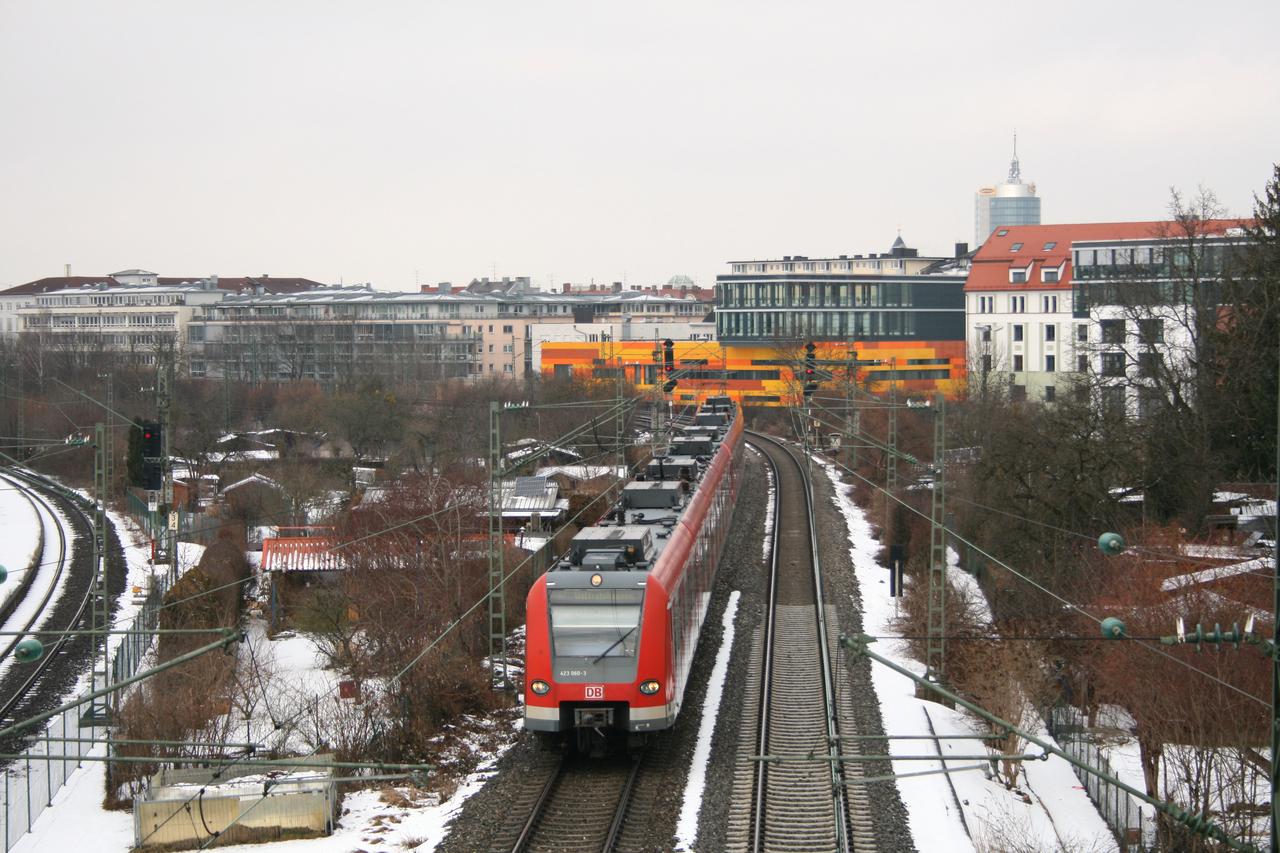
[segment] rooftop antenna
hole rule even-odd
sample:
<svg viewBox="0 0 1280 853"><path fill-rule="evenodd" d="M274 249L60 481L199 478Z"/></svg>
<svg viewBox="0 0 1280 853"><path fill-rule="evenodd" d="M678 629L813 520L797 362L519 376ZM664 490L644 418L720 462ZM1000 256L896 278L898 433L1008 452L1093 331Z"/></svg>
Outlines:
<svg viewBox="0 0 1280 853"><path fill-rule="evenodd" d="M1014 144L1013 151L1013 157L1010 168L1009 175L1006 181L1007 184L1021 184L1022 182L1020 175L1020 166L1016 151L1016 129L1015 127L1013 139Z"/></svg>

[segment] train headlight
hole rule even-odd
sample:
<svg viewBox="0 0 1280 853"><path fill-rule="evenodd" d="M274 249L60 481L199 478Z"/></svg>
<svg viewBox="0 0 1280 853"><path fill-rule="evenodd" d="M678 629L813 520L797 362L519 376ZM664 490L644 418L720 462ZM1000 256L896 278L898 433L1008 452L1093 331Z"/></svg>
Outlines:
<svg viewBox="0 0 1280 853"><path fill-rule="evenodd" d="M550 686L547 682L540 680L535 680L530 684L530 688L533 693L540 696L545 695L550 691Z"/></svg>
<svg viewBox="0 0 1280 853"><path fill-rule="evenodd" d="M653 696L660 691L661 687L659 681L650 679L643 682L639 685L639 690L645 695Z"/></svg>

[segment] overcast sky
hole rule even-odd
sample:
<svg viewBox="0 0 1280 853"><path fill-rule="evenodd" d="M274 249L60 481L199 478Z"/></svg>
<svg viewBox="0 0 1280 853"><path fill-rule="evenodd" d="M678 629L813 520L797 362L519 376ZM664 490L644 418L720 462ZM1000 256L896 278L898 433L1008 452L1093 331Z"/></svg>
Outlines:
<svg viewBox="0 0 1280 853"><path fill-rule="evenodd" d="M1280 2L959 3L955 2L710 3L254 2L0 1L0 287L53 275L101 275L137 267L168 276L294 276L394 290L485 276L531 276L538 286L588 281L651 285L681 273L709 286L728 260L886 252L897 234L924 254L945 254L973 238L975 189L1006 178L1016 127L1023 179L1037 184L1045 223L1160 219L1171 188L1211 187L1232 213L1248 213L1280 157Z"/></svg>

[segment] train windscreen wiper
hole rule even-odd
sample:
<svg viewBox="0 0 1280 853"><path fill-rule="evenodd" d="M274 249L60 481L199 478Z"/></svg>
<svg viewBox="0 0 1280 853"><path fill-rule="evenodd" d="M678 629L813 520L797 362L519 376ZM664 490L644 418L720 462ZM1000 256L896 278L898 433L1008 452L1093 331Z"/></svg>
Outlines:
<svg viewBox="0 0 1280 853"><path fill-rule="evenodd" d="M593 660L593 664L599 663L599 661L620 644L635 631L638 625L631 628L621 636L599 656Z"/></svg>

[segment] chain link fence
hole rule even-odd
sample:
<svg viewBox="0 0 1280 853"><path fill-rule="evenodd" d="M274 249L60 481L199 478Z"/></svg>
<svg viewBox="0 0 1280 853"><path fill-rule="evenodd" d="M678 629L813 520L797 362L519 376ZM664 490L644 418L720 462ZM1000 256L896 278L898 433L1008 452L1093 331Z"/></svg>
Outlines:
<svg viewBox="0 0 1280 853"><path fill-rule="evenodd" d="M108 735L108 730L95 715L93 705L86 702L50 719L46 728L18 760L12 761L4 769L3 850L7 853L30 828L72 774L82 763L81 759ZM145 603L131 622L128 629L145 633L126 634L112 657L110 668L114 682L137 673L153 639L163 595L168 586L167 577L158 575Z"/></svg>
<svg viewBox="0 0 1280 853"><path fill-rule="evenodd" d="M1125 791L1082 769L1072 767L1088 795L1113 831L1123 850L1132 853L1153 849L1156 842L1152 808L1136 801ZM1079 709L1071 706L1058 706L1050 709L1050 732L1063 750L1076 759L1109 776L1118 777L1086 726L1085 717Z"/></svg>

